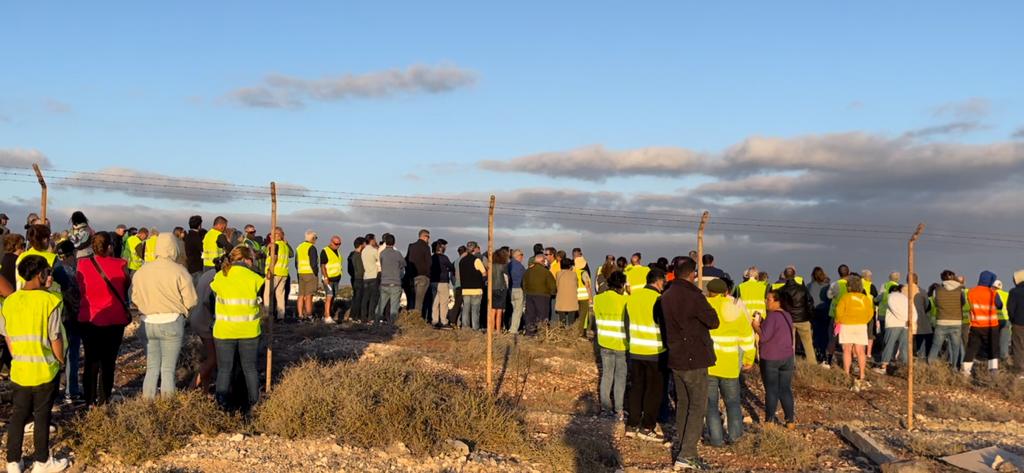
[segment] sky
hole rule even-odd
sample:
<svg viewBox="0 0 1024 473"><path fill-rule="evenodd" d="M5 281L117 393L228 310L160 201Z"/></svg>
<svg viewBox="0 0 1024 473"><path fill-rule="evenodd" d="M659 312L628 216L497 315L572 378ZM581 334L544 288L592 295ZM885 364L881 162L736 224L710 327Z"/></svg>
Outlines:
<svg viewBox="0 0 1024 473"><path fill-rule="evenodd" d="M72 171L105 173L103 179L218 186L281 184L322 196L322 191L409 196L441 202L485 203L488 195L497 195L496 233L500 244L527 247L538 241L566 248L580 245L593 261L607 253L670 257L695 247L693 215L710 210L707 249L733 274L754 263L773 273L796 263L804 274L817 264L832 272L839 262L881 273L904 268L906 239L919 221L929 225L919 246L919 266L926 277L948 266L973 278L987 268L1004 278L1024 264L1019 183L1024 176L1024 40L1018 28L1024 5L1018 2L807 2L643 2L520 2L502 6L465 2L305 2L300 6L253 2L54 4L17 3L0 6L0 166L23 169L37 161L57 177ZM49 204L55 216L83 208L99 228L119 223L170 228L195 213L227 216L233 226L268 226L267 203L216 192L165 192L167 187L99 189L52 181ZM282 201L281 220L293 240L307 228L350 239L359 233L393 231L403 248L421 226L452 242L486 239L486 215L477 208L445 206L380 209L337 200ZM38 187L0 179L0 208L17 224L38 205Z"/></svg>

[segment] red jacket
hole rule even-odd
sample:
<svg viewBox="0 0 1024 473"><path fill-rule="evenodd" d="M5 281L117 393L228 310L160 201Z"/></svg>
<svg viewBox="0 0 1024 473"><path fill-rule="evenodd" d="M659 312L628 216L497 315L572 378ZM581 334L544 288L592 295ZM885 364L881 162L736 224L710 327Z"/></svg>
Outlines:
<svg viewBox="0 0 1024 473"><path fill-rule="evenodd" d="M78 259L76 279L81 293L81 300L78 321L99 326L126 325L130 322L130 318L123 305L111 292L103 278L92 263L89 258ZM95 259L118 292L122 300L126 300L129 282L126 270L126 261L120 258L95 256Z"/></svg>

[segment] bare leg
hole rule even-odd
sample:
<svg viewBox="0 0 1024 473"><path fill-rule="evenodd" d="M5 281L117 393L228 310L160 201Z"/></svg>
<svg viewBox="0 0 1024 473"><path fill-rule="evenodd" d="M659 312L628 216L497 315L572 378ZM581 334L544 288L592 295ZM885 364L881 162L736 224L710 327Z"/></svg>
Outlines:
<svg viewBox="0 0 1024 473"><path fill-rule="evenodd" d="M843 344L843 368L847 376L851 376L851 369L853 353L853 345L849 344Z"/></svg>

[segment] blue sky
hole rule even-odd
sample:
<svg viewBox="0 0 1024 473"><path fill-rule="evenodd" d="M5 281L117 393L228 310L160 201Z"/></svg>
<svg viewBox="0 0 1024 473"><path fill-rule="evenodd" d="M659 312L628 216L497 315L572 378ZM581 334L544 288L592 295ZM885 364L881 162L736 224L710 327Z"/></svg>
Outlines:
<svg viewBox="0 0 1024 473"><path fill-rule="evenodd" d="M0 8L0 149L39 149L57 169L94 170L115 166L182 177L202 175L244 184L260 184L273 179L319 189L401 194L545 188L638 193L694 188L709 179L699 175L626 175L600 182L533 174L481 171L475 163L598 145L616 151L666 145L715 154L752 136L788 138L852 131L896 138L906 131L970 119L978 125L968 133L933 138L944 143L982 144L1004 142L1024 124L1020 83L1024 83L1023 3L1009 2L947 2L648 2L522 2L501 6L471 2L412 2L398 3L310 2L301 6L246 2L7 4ZM227 99L233 90L261 85L270 73L310 80L415 67L453 66L473 76L473 84L440 93L399 93L389 97L307 102L303 109L252 108ZM65 192L54 197L67 204L83 197L116 204L118 197ZM984 103L984 110L968 117L956 114L955 104ZM3 183L12 193L32 192L32 187ZM178 204L153 200L151 205L172 207ZM360 175L374 168L376 179Z"/></svg>

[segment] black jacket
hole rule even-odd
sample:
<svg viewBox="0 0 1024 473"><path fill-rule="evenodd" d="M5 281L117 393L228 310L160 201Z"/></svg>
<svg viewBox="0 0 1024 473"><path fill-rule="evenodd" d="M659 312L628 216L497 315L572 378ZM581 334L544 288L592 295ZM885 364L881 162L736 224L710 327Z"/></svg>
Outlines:
<svg viewBox="0 0 1024 473"><path fill-rule="evenodd" d="M429 277L431 275L432 253L429 244L422 240L418 240L409 244L408 249L406 254L407 272L409 278L420 276L425 276Z"/></svg>
<svg viewBox="0 0 1024 473"><path fill-rule="evenodd" d="M184 238L184 247L186 255L186 268L191 273L202 272L204 268L204 264L202 256L203 250L203 240L206 233L206 229L193 230L188 231Z"/></svg>
<svg viewBox="0 0 1024 473"><path fill-rule="evenodd" d="M1008 292L1007 309L1010 321L1014 325L1024 325L1024 283L1019 284Z"/></svg>
<svg viewBox="0 0 1024 473"><path fill-rule="evenodd" d="M671 286L663 293L655 307L655 318L661 318L664 338L668 349L668 367L673 370L684 370L703 369L714 365L716 361L712 342L709 331L719 327L719 320L716 312L699 289L692 282L675 280Z"/></svg>
<svg viewBox="0 0 1024 473"><path fill-rule="evenodd" d="M793 280L788 280L782 287L778 289L779 301L783 309L791 315L794 323L810 322L813 317L813 299L805 286L797 283Z"/></svg>

